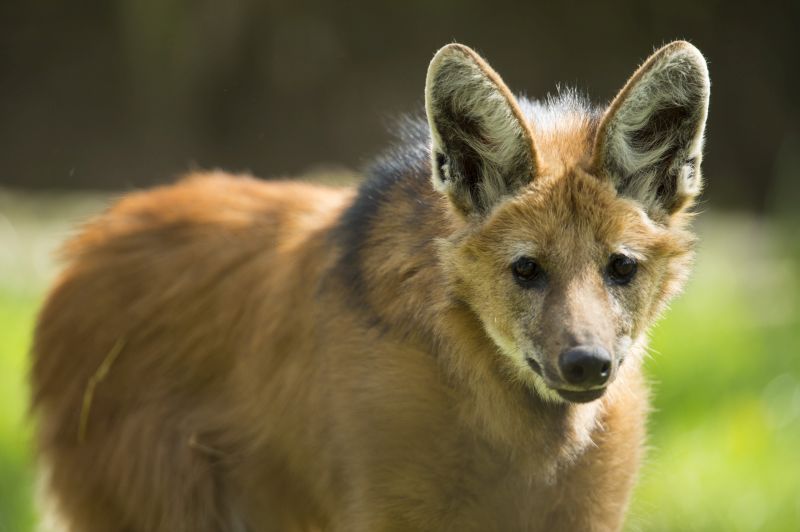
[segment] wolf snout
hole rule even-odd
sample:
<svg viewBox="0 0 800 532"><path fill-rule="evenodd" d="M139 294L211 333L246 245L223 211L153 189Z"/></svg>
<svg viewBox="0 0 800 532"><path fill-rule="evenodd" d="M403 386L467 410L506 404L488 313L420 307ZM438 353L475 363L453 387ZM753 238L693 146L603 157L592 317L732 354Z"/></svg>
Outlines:
<svg viewBox="0 0 800 532"><path fill-rule="evenodd" d="M612 357L605 348L595 345L585 345L570 348L563 352L559 357L558 363L559 371L564 381L570 385L582 389L591 389L606 385L611 377L613 366Z"/></svg>

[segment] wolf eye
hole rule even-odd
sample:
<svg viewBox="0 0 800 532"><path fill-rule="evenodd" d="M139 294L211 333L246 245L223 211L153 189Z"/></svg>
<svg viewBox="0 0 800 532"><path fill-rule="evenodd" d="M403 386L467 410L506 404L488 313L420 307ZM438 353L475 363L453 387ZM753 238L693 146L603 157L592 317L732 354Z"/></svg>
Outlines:
<svg viewBox="0 0 800 532"><path fill-rule="evenodd" d="M536 261L527 257L523 257L516 260L512 265L512 269L516 282L525 288L530 288L541 284L544 279L544 271Z"/></svg>
<svg viewBox="0 0 800 532"><path fill-rule="evenodd" d="M637 263L634 258L620 254L614 254L611 258L607 268L608 276L614 284L624 285L628 284L633 278L637 271Z"/></svg>

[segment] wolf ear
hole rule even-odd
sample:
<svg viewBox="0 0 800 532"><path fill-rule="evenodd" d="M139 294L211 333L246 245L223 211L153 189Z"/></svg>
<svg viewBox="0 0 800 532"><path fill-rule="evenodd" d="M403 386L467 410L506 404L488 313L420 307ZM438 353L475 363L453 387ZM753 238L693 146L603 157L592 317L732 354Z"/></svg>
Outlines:
<svg viewBox="0 0 800 532"><path fill-rule="evenodd" d="M435 189L447 194L457 209L465 215L484 215L502 198L514 194L518 189L531 181L536 171L536 156L531 133L514 98L507 87L487 63L470 48L457 44L449 44L437 52L428 69L425 95L427 116L431 132L432 179Z"/></svg>
<svg viewBox="0 0 800 532"><path fill-rule="evenodd" d="M652 55L634 74L613 101L601 121L595 141L593 155L593 169L613 180L619 194L638 200L653 218L662 219L681 210L690 204L701 190L700 164L702 156L703 138L710 94L710 83L705 59L693 45L682 41L677 41L663 47Z"/></svg>

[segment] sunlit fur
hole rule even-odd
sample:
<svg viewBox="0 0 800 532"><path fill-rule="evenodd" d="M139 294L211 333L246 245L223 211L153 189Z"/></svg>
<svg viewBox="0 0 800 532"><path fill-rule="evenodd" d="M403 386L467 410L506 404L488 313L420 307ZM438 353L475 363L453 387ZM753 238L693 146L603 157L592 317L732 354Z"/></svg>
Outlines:
<svg viewBox="0 0 800 532"><path fill-rule="evenodd" d="M654 179L649 169L620 177L615 136L629 121L614 114L625 108L631 83L648 79L647 64L670 70L674 53L701 57L688 43L673 43L647 62L608 110L593 107L571 92L540 102L514 98L496 74L472 50L456 44L439 51L428 75L427 102L459 93L461 116L429 110L428 121L408 120L401 128L402 143L371 166L359 191L288 182L269 182L217 172L191 175L173 185L130 194L88 224L64 248L65 267L41 311L35 335L31 378L42 492L50 529L89 532L414 531L619 530L642 455L647 394L640 368L650 326L681 287L689 269L693 236L686 229L695 188L661 187L659 195L641 195L636 179ZM565 401L557 391L571 388L558 373L558 356L567 346L588 342L603 345L614 357L613 377L601 399L581 404ZM514 281L510 264L522 255L537 259L547 278L539 288L522 288ZM637 258L639 271L627 287L611 284L604 272L614 252ZM697 156L698 135L655 136L681 140L670 153ZM472 158L467 165L436 169L436 150ZM452 59L471 80L435 73ZM484 165L488 145L507 148ZM467 176L454 173L456 168L487 170ZM506 176L501 167L530 173ZM532 371L529 359L541 365L541 376ZM455 129L439 123L454 118Z"/></svg>

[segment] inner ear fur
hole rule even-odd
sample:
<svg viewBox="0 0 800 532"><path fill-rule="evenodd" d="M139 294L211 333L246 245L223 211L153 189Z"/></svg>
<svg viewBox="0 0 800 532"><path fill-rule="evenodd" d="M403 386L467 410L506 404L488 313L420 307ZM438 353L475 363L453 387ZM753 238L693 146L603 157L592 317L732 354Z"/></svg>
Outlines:
<svg viewBox="0 0 800 532"><path fill-rule="evenodd" d="M699 50L686 41L677 41L660 48L637 70L612 102L601 121L595 140L592 163L595 171L611 179L619 193L640 202L651 217L657 219L667 217L689 206L700 192L702 185L700 167L710 92L710 84L706 62Z"/></svg>
<svg viewBox="0 0 800 532"><path fill-rule="evenodd" d="M476 52L461 44L450 44L439 50L429 66L426 82L426 111L431 133L432 180L435 188L448 196L456 209L465 215L484 215L502 198L513 194L532 180L538 165L532 135L514 97L498 75Z"/></svg>

